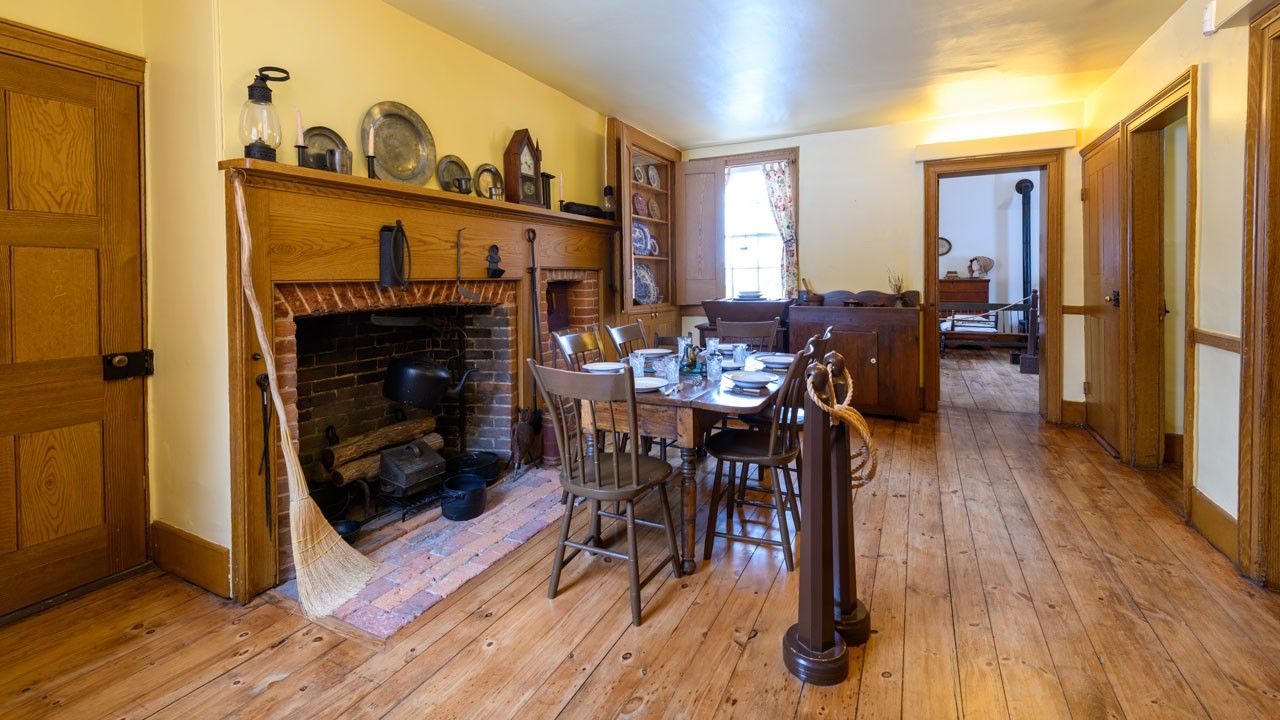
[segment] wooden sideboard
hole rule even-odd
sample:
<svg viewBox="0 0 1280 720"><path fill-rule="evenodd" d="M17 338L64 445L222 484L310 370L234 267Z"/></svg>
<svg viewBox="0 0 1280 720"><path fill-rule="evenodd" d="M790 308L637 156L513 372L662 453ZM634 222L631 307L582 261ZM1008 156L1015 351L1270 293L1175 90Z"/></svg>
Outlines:
<svg viewBox="0 0 1280 720"><path fill-rule="evenodd" d="M990 278L947 278L939 278L939 303L988 303L990 295L989 290Z"/></svg>
<svg viewBox="0 0 1280 720"><path fill-rule="evenodd" d="M918 308L840 307L830 306L792 306L789 313L791 350L796 351L812 336L832 327L832 349L844 355L854 384L854 406L863 413L893 416L918 422L920 411L920 313Z"/></svg>

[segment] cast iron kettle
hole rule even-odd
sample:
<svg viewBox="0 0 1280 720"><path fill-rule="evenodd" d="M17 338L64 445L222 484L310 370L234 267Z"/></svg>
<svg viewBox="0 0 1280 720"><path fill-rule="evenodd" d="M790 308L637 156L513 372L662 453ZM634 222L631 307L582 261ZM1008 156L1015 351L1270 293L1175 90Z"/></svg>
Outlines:
<svg viewBox="0 0 1280 720"><path fill-rule="evenodd" d="M399 358L392 361L386 372L383 393L386 398L426 410L432 410L444 399L456 400L460 397L467 378L473 370L468 368L454 385L450 371L446 367L424 358Z"/></svg>

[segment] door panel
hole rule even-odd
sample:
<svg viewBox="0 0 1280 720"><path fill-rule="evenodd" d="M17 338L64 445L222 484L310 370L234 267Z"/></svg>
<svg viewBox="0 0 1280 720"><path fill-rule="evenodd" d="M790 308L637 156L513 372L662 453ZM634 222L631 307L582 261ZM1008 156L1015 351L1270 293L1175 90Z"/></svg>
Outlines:
<svg viewBox="0 0 1280 720"><path fill-rule="evenodd" d="M143 461L143 386L140 378L103 382L101 355L142 349L140 103L136 86L3 55L0 59L0 164L0 390L0 615L146 561L146 490Z"/></svg>
<svg viewBox="0 0 1280 720"><path fill-rule="evenodd" d="M1127 447L1123 375L1127 360L1124 320L1127 304L1122 242L1123 226L1121 209L1120 144L1118 133L1089 154L1083 161L1085 256L1084 294L1086 343L1086 379L1085 408L1086 424L1115 454ZM1111 299L1120 294L1118 305Z"/></svg>
<svg viewBox="0 0 1280 720"><path fill-rule="evenodd" d="M878 377L879 333L872 331L833 331L831 349L838 351L845 358L853 386L852 404L856 407L867 407L877 405L879 401L879 381Z"/></svg>

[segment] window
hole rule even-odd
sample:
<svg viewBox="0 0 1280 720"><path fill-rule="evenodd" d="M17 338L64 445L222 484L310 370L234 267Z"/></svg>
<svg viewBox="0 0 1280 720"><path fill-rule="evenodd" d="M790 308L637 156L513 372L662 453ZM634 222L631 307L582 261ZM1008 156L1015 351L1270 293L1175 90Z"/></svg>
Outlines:
<svg viewBox="0 0 1280 720"><path fill-rule="evenodd" d="M725 171L724 211L725 245L725 288L727 297L735 297L741 292L760 291L765 298L785 298L783 274L784 270L784 256L782 239L769 202L763 164L729 166Z"/></svg>

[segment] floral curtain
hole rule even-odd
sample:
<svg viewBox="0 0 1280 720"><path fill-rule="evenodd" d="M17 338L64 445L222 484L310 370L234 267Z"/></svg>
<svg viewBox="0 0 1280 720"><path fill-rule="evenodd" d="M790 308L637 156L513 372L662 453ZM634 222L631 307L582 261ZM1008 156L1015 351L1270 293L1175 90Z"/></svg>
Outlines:
<svg viewBox="0 0 1280 720"><path fill-rule="evenodd" d="M794 185L791 162L787 160L767 163L763 166L770 205L782 240L784 253L783 286L786 297L795 297L798 289L798 267Z"/></svg>

